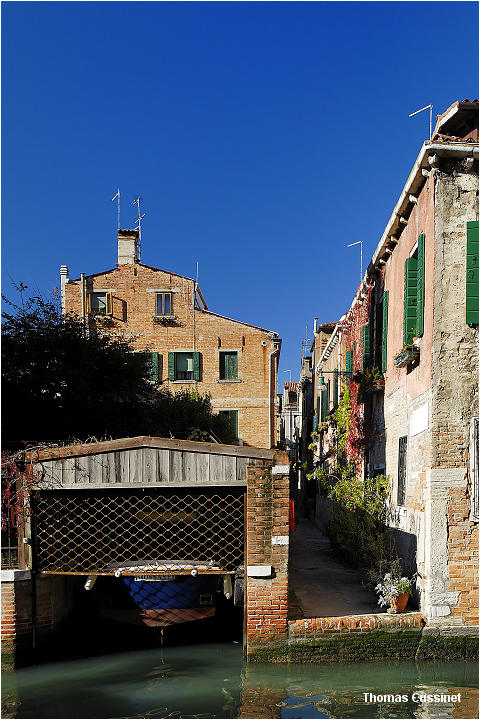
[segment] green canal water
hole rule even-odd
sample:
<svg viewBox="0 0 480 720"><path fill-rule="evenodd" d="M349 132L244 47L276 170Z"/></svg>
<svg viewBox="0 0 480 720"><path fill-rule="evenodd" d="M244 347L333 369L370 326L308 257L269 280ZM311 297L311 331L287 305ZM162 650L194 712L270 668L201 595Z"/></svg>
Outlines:
<svg viewBox="0 0 480 720"><path fill-rule="evenodd" d="M244 665L241 645L228 642L142 650L31 666L4 675L2 686L2 717L10 718L478 718L478 665L470 662L428 663L397 662L342 665ZM423 702L415 693L422 695L460 695L460 702ZM385 694L405 696L400 702L390 702ZM377 696L373 702L365 701L364 692Z"/></svg>

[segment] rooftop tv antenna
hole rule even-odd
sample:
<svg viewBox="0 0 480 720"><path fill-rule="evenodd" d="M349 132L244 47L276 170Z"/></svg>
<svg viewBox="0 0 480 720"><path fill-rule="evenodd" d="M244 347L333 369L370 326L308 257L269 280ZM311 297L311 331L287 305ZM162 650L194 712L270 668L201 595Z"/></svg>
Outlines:
<svg viewBox="0 0 480 720"><path fill-rule="evenodd" d="M117 220L117 229L120 229L120 190L118 187L117 194L112 198L112 202L116 199L118 199Z"/></svg>
<svg viewBox="0 0 480 720"><path fill-rule="evenodd" d="M433 104L430 104L410 114L408 117L412 117L417 114L425 110L430 109L429 118L429 140L431 140L432 134L432 120Z"/></svg>
<svg viewBox="0 0 480 720"><path fill-rule="evenodd" d="M140 205L142 198L138 196L131 204L133 205L137 205L137 209L138 215L136 223L134 230L138 230L139 234L138 245L137 243L139 260L140 262L141 258L141 241L142 237L141 232L141 220L145 217L145 213L141 214Z"/></svg>
<svg viewBox="0 0 480 720"><path fill-rule="evenodd" d="M308 335L308 326L306 326L305 331L305 337L301 342L301 364L303 367L303 362L309 350L311 340L310 342Z"/></svg>
<svg viewBox="0 0 480 720"><path fill-rule="evenodd" d="M361 240L347 245L347 247L352 247L352 246L360 244L360 283L362 282L363 276L363 241Z"/></svg>

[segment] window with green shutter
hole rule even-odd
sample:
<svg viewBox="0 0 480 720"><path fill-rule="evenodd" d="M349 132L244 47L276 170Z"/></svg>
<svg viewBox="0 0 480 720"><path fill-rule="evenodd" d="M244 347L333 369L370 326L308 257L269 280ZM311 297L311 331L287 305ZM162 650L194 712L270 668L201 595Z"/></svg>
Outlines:
<svg viewBox="0 0 480 720"><path fill-rule="evenodd" d="M321 422L325 422L327 418L328 412L328 404L329 406L328 397L328 389L326 389L321 391L321 413L320 418Z"/></svg>
<svg viewBox="0 0 480 720"><path fill-rule="evenodd" d="M231 380L238 379L238 353L231 351L222 351L219 355L219 374L221 380Z"/></svg>
<svg viewBox="0 0 480 720"><path fill-rule="evenodd" d="M387 368L387 344L388 322L388 299L389 291L385 290L383 294L382 309L382 342L381 346L382 366L382 371L385 372Z"/></svg>
<svg viewBox="0 0 480 720"><path fill-rule="evenodd" d="M413 341L413 337L417 330L416 326L417 320L417 281L418 263L417 258L411 257L405 261L404 299L404 330L403 337L404 345L411 345Z"/></svg>
<svg viewBox="0 0 480 720"><path fill-rule="evenodd" d="M470 325L478 325L479 321L479 225L478 221L469 221L467 224L467 247L466 270L466 322Z"/></svg>
<svg viewBox="0 0 480 720"><path fill-rule="evenodd" d="M188 380L200 380L200 353L196 352L170 352L168 355L168 374L169 380L177 381Z"/></svg>
<svg viewBox="0 0 480 720"><path fill-rule="evenodd" d="M417 258L417 289L416 312L416 334L419 338L424 334L424 315L425 293L425 236L422 232L418 239Z"/></svg>
<svg viewBox="0 0 480 720"><path fill-rule="evenodd" d="M361 370L364 371L366 367L370 364L370 325L366 325L361 327Z"/></svg>

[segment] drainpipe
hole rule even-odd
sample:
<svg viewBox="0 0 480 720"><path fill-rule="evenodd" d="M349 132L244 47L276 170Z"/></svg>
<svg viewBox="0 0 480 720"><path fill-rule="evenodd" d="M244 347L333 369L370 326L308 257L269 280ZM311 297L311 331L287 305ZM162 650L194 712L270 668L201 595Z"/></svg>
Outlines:
<svg viewBox="0 0 480 720"><path fill-rule="evenodd" d="M86 321L86 317L85 296L85 274L81 273L81 300L82 320L85 332Z"/></svg>
<svg viewBox="0 0 480 720"><path fill-rule="evenodd" d="M192 314L193 336L193 352L195 355L196 349L196 338L195 315L195 309L196 289L197 284L195 280L193 284L192 301ZM197 383L195 379L195 389L197 389Z"/></svg>
<svg viewBox="0 0 480 720"><path fill-rule="evenodd" d="M276 443L272 443L272 416L273 412L272 401L272 357L277 354L278 350L278 346L274 346L274 350L270 352L269 357L269 419L269 436L270 448Z"/></svg>

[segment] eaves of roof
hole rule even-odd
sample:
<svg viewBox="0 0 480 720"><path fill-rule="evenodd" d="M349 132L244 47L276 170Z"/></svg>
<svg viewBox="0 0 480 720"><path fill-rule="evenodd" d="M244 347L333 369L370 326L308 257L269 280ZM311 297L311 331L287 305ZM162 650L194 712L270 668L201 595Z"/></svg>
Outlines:
<svg viewBox="0 0 480 720"><path fill-rule="evenodd" d="M135 263L133 267L141 267L157 272L161 272L193 282L195 282L192 278L185 276L179 274L171 271L153 267L147 265L143 263ZM111 269L96 273L85 275L85 279L96 277L119 271L121 267L125 267L122 265ZM70 279L70 282L79 282L82 278L77 278L75 279ZM199 286L197 284L197 290L200 290Z"/></svg>
<svg viewBox="0 0 480 720"><path fill-rule="evenodd" d="M263 332L267 333L272 336L272 340L274 340L281 343L281 339L276 332L257 326L244 322L225 316L215 313L209 310L205 310L197 308L195 308L196 312L202 313L214 316L223 319L248 327L256 329Z"/></svg>

